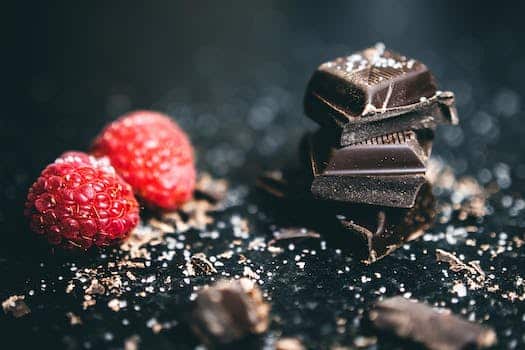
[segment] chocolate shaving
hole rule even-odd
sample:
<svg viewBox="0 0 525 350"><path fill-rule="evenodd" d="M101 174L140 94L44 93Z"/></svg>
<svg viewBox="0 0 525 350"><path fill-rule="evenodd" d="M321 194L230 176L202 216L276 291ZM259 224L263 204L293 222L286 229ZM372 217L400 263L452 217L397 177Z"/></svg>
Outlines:
<svg viewBox="0 0 525 350"><path fill-rule="evenodd" d="M497 341L496 333L491 329L475 323L468 322L450 313L440 312L425 304L408 300L402 297L394 297L380 301L370 313L369 317L374 326L380 330L393 333L399 337L411 340L424 345L430 350L445 350L478 349L493 346Z"/></svg>
<svg viewBox="0 0 525 350"><path fill-rule="evenodd" d="M216 179L212 178L210 174L206 173L201 173L196 183L195 190L195 197L202 197L216 204L224 199L227 193L228 189L228 182L223 179Z"/></svg>
<svg viewBox="0 0 525 350"><path fill-rule="evenodd" d="M68 312L67 314L66 312L66 317L68 318L70 325L81 325L82 323L82 321L80 317L76 315L72 312Z"/></svg>
<svg viewBox="0 0 525 350"><path fill-rule="evenodd" d="M470 264L466 264L453 254L444 250L440 249L436 249L436 257L437 261L448 263L450 270L455 272L466 271L471 274L476 275L481 271L483 277L485 276L479 265L479 261L478 264L473 266Z"/></svg>
<svg viewBox="0 0 525 350"><path fill-rule="evenodd" d="M278 340L277 341L275 345L275 350L303 350L305 349L300 340L296 338L282 338Z"/></svg>
<svg viewBox="0 0 525 350"><path fill-rule="evenodd" d="M279 171L270 171L272 172L267 172L257 178L256 185L258 188L275 197L282 198L288 196L289 186L288 182L283 178L283 174Z"/></svg>
<svg viewBox="0 0 525 350"><path fill-rule="evenodd" d="M106 290L104 286L95 278L96 279L91 280L91 283L89 287L85 290L85 294L90 294L88 295L97 294L103 295L104 294Z"/></svg>
<svg viewBox="0 0 525 350"><path fill-rule="evenodd" d="M13 295L2 302L2 307L5 314L11 313L12 317L18 318L27 315L32 311L30 309L24 301L25 296L21 295Z"/></svg>
<svg viewBox="0 0 525 350"><path fill-rule="evenodd" d="M263 299L261 291L253 281L244 278L239 280L220 281L211 286L200 291L194 303L191 315L191 328L202 341L208 344L216 343L225 344L238 340L249 334L259 334L264 332L268 329L270 307Z"/></svg>
<svg viewBox="0 0 525 350"><path fill-rule="evenodd" d="M190 262L188 262L186 267L188 276L205 275L211 275L217 273L217 271L212 263L208 260L207 256L203 253L198 253L190 257Z"/></svg>
<svg viewBox="0 0 525 350"><path fill-rule="evenodd" d="M125 339L124 344L124 350L138 350L139 348L140 340L141 340L139 336L137 335L133 335L128 338Z"/></svg>
<svg viewBox="0 0 525 350"><path fill-rule="evenodd" d="M275 244L280 241L287 240L298 239L311 238L318 239L320 238L320 234L314 231L303 228L286 228L274 233L274 238L269 243L270 246Z"/></svg>

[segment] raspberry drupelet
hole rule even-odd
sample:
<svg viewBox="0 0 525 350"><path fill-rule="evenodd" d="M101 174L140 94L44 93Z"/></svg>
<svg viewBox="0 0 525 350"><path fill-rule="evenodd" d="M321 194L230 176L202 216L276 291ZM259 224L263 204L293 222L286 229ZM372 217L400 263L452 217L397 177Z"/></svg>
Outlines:
<svg viewBox="0 0 525 350"><path fill-rule="evenodd" d="M25 214L30 221L30 226L33 231L44 236L52 244L68 248L85 250L93 246L100 247L112 245L118 243L128 236L130 232L139 222L139 207L130 185L125 182L115 171L107 159L97 159L82 152L66 152L43 170L39 177L29 190L25 207Z"/></svg>
<svg viewBox="0 0 525 350"><path fill-rule="evenodd" d="M116 170L133 188L138 196L149 206L169 210L176 209L192 197L195 184L196 173L192 146L188 137L178 125L166 115L151 111L135 111L124 115L106 127L93 143L92 152L95 156L107 156Z"/></svg>

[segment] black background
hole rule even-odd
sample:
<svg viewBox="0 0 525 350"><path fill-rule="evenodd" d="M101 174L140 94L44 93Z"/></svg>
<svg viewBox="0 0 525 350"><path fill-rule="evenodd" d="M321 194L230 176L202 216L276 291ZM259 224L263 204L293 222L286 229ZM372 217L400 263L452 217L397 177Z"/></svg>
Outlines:
<svg viewBox="0 0 525 350"><path fill-rule="evenodd" d="M260 170L277 168L295 158L297 145L302 132L316 126L302 115L302 95L307 81L318 63L344 55L381 41L388 47L425 62L435 74L442 89L455 91L461 120L461 127L442 129L437 137L434 154L449 163L459 175L468 174L487 182L487 172L512 196L522 197L525 174L523 104L525 53L523 26L524 5L518 2L432 1L386 1L303 1L225 2L203 1L173 2L106 1L96 2L19 2L3 10L7 37L3 41L3 105L0 123L0 219L2 238L0 262L7 271L13 259L39 261L40 248L34 247L22 215L23 202L27 189L43 167L67 149L85 150L96 133L107 123L126 111L139 108L153 108L169 113L188 131L196 148L200 168L249 188ZM8 280L0 281L0 294L4 297L16 292ZM518 311L515 321L523 330L523 321Z"/></svg>

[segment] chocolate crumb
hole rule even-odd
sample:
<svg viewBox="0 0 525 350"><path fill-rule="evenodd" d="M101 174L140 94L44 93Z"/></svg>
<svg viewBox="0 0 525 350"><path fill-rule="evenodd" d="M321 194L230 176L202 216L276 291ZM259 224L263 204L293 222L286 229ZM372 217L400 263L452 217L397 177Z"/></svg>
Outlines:
<svg viewBox="0 0 525 350"><path fill-rule="evenodd" d="M274 238L268 243L270 246L275 244L280 241L287 240L298 239L309 238L320 239L320 234L314 231L303 228L286 228L280 230L274 234Z"/></svg>
<svg viewBox="0 0 525 350"><path fill-rule="evenodd" d="M125 339L124 344L124 350L137 350L139 349L140 337L137 335L133 335Z"/></svg>
<svg viewBox="0 0 525 350"><path fill-rule="evenodd" d="M104 294L106 290L104 286L95 278L96 279L91 280L91 283L89 287L85 290L85 294L90 294L88 295L97 294L103 295Z"/></svg>
<svg viewBox="0 0 525 350"><path fill-rule="evenodd" d="M188 276L205 275L211 275L217 273L217 271L212 263L208 260L207 256L203 253L197 253L192 256L186 266L187 274Z"/></svg>
<svg viewBox="0 0 525 350"><path fill-rule="evenodd" d="M68 318L70 325L81 325L82 323L82 321L80 317L76 315L72 312L68 312L67 314L66 312L66 317Z"/></svg>
<svg viewBox="0 0 525 350"><path fill-rule="evenodd" d="M303 350L305 349L300 340L296 338L282 338L278 340L277 341L275 345L275 350Z"/></svg>
<svg viewBox="0 0 525 350"><path fill-rule="evenodd" d="M115 298L111 300L110 300L107 305L112 311L117 312L121 310L121 308L123 308L127 306L127 305L126 301L120 300Z"/></svg>
<svg viewBox="0 0 525 350"><path fill-rule="evenodd" d="M216 179L212 178L210 174L206 173L202 173L197 180L195 188L195 194L197 197L201 196L210 201L214 203L218 203L224 199L227 193L228 189L228 182L223 179Z"/></svg>
<svg viewBox="0 0 525 350"><path fill-rule="evenodd" d="M18 318L27 315L32 311L30 309L24 301L25 296L21 295L13 295L8 298L2 302L2 307L5 314L11 313L12 317Z"/></svg>

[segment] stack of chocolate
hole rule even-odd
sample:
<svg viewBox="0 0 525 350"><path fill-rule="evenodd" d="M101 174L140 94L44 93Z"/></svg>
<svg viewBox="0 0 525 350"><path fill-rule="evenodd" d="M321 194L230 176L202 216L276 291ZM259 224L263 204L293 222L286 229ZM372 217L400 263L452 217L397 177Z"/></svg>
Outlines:
<svg viewBox="0 0 525 350"><path fill-rule="evenodd" d="M305 113L322 127L318 131L305 137L301 148L306 171L293 176L267 174L259 179L259 186L275 197L288 200L287 208L298 208L305 226L310 216L322 222L319 229L331 232L330 222L336 221L336 229L341 229L344 234L332 235L344 239L364 263L370 264L389 254L404 243L418 237L432 224L435 214L432 190L425 177L435 129L440 124L457 124L458 120L454 104L454 93L438 91L434 78L423 63L389 51L381 43L358 53L322 64L315 72L308 85L305 98Z"/></svg>
<svg viewBox="0 0 525 350"><path fill-rule="evenodd" d="M420 188L426 182L425 175L435 129L438 124L457 124L458 120L454 104L454 93L438 91L434 78L428 68L422 63L385 49L382 43L357 53L322 64L315 72L308 85L305 98L305 114L322 126L315 134L306 136L306 156L313 178L311 185L312 194L320 199L403 208L413 207Z"/></svg>

